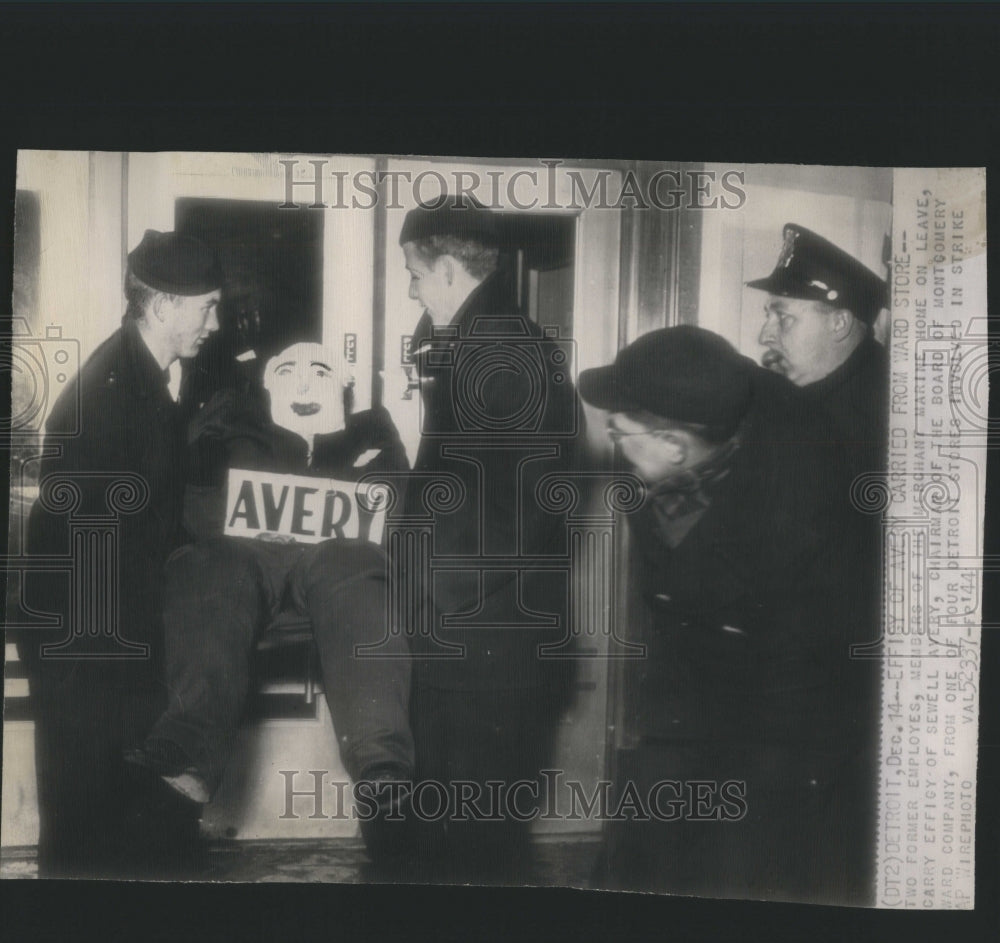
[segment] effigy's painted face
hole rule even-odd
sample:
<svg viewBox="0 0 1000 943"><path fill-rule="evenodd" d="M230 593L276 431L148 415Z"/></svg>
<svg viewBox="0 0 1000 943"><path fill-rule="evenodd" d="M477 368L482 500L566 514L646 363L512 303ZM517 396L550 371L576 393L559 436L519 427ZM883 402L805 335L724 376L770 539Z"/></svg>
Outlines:
<svg viewBox="0 0 1000 943"><path fill-rule="evenodd" d="M343 388L336 358L328 348L316 343L296 343L269 360L264 373L264 386L270 396L271 416L275 423L311 441L314 436L336 432L344 427Z"/></svg>

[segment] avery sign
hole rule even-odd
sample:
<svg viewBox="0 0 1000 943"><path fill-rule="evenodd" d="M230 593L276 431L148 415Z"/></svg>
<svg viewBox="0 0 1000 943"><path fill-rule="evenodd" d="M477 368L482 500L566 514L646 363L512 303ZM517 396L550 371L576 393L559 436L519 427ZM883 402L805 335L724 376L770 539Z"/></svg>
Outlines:
<svg viewBox="0 0 1000 943"><path fill-rule="evenodd" d="M227 490L226 535L266 539L270 537L289 539L296 542L315 543L331 539L362 539L379 545L383 538L386 501L372 486L336 480L235 469L230 469Z"/></svg>

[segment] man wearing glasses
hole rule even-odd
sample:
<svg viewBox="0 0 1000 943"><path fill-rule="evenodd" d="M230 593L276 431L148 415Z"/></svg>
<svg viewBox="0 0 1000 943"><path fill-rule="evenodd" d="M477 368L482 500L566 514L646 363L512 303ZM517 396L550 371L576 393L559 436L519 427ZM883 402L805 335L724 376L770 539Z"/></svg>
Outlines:
<svg viewBox="0 0 1000 943"><path fill-rule="evenodd" d="M872 706L869 664L848 657L860 622L852 607L854 540L842 465L831 436L814 417L807 416L792 384L743 358L722 338L699 328L683 326L648 333L620 352L613 365L582 372L578 388L583 399L608 412L608 431L622 458L647 486L646 504L630 519L638 588L651 614L646 657L633 681L638 686L637 747L629 773L619 776L618 790L634 787L647 804L650 818L612 823L608 833L607 881L614 886L707 896L759 897L865 903L870 778L865 774Z"/></svg>

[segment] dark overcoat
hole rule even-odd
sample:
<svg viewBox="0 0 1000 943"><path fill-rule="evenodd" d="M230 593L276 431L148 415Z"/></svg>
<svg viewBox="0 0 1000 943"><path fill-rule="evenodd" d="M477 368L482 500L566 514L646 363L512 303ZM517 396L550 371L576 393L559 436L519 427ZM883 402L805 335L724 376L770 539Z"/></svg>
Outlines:
<svg viewBox="0 0 1000 943"><path fill-rule="evenodd" d="M843 364L826 377L802 388L803 395L812 406L824 412L832 423L835 435L849 459L852 475L883 470L887 459L889 360L887 350L869 334Z"/></svg>
<svg viewBox="0 0 1000 943"><path fill-rule="evenodd" d="M182 539L181 512L186 472L184 435L178 406L170 396L165 375L142 340L135 321L129 321L97 348L55 404L46 425L47 439L39 477L41 495L51 492L56 501L37 500L28 519L28 547L31 554L69 555L72 522L86 516L113 517L117 524L118 630L126 640L151 646L150 656L123 667L127 678L135 671L155 671L160 640L156 617L163 562ZM66 579L47 576L41 581L46 603L57 603L56 611L69 617ZM78 502L64 510L58 505L58 481L72 481L79 494ZM30 664L38 665L38 641L50 633L27 633L24 650ZM120 646L110 641L107 654L113 656ZM59 631L44 640L60 638ZM67 625L61 635L75 627Z"/></svg>
<svg viewBox="0 0 1000 943"><path fill-rule="evenodd" d="M695 894L781 897L863 903L871 855L874 784L870 766L872 742L877 728L877 662L853 657L851 646L871 641L876 631L870 620L871 575L863 569L871 554L864 519L849 504L849 463L823 415L782 378L755 367L753 399L729 473L708 487L709 507L683 540L673 549L662 539L653 506L647 505L632 521L642 595L652 615L647 655L638 673L638 747L630 773L645 790L663 780L743 783L746 813L740 821L627 823L615 834L611 868L620 883Z"/></svg>
<svg viewBox="0 0 1000 943"><path fill-rule="evenodd" d="M426 315L413 338L422 395L422 436L406 500L407 513L426 515L424 486L434 475L445 474L458 483L464 497L454 509L434 514L433 557L466 560L469 568L438 573L432 581L436 639L463 649L462 657L424 657L444 649L425 639L415 639L416 675L435 687L463 690L538 688L556 667L539 657L539 646L557 644L566 637L567 578L540 568L550 556L557 567L566 550L565 516L547 511L538 500L535 489L544 476L571 468L580 414L572 382L567 344L544 337L539 327L518 314L495 274L479 285L457 313L446 332L432 331ZM487 556L506 557L506 563L491 569ZM467 613L457 624L443 624L442 618Z"/></svg>
<svg viewBox="0 0 1000 943"><path fill-rule="evenodd" d="M28 573L24 593L29 608L59 617L59 628L24 630L18 640L19 655L27 666L36 740L36 767L40 823L39 866L42 876L117 874L128 870L143 841L127 828L133 806L142 801L142 789L126 774L121 751L139 745L165 702L161 678L163 639L159 615L163 564L179 542L185 470L183 432L177 407L167 390L167 379L139 335L136 323L130 320L95 351L56 402L46 425L45 455L40 468L41 497L29 513L28 553L55 557L63 572ZM78 568L75 594L64 564L72 559ZM43 644L57 647L41 658Z"/></svg>

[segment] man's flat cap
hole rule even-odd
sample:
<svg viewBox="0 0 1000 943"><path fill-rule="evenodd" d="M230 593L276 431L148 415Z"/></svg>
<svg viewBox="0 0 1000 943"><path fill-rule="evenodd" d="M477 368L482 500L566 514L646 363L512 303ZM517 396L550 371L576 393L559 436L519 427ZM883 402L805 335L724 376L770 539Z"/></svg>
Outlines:
<svg viewBox="0 0 1000 943"><path fill-rule="evenodd" d="M465 241L473 241L487 248L499 248L501 238L498 217L472 197L464 196L446 196L430 203L422 203L406 214L399 240L399 245L436 236L448 236Z"/></svg>
<svg viewBox="0 0 1000 943"><path fill-rule="evenodd" d="M153 289L171 294L193 296L209 293L221 287L222 276L215 253L206 245L195 238L174 232L160 232L147 229L141 241L128 256L129 269L135 277Z"/></svg>
<svg viewBox="0 0 1000 943"><path fill-rule="evenodd" d="M873 322L882 308L888 306L888 287L885 281L852 256L824 238L801 226L790 223L783 228L783 245L775 268L769 277L747 282L748 287L760 289L775 295L822 302L850 310L856 317L868 324Z"/></svg>
<svg viewBox="0 0 1000 943"><path fill-rule="evenodd" d="M583 371L579 376L578 389L584 400L601 409L617 412L644 410L666 419L711 427L726 434L734 433L750 403L752 363L720 336L702 328L684 325L649 332L621 350L612 365Z"/></svg>

